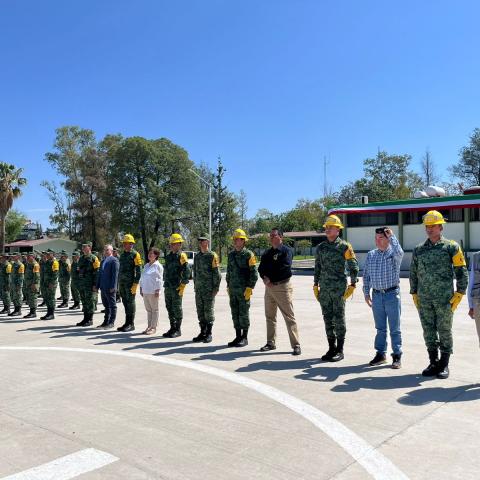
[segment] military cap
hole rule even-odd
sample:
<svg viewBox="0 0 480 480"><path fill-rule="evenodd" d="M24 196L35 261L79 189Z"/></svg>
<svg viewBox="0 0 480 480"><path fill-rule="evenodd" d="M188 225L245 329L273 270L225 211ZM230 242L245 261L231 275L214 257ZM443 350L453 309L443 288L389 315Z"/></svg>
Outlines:
<svg viewBox="0 0 480 480"><path fill-rule="evenodd" d="M52 254L51 253L55 254L55 251L49 248L49 249L46 250L47 255L48 254Z"/></svg>
<svg viewBox="0 0 480 480"><path fill-rule="evenodd" d="M80 252L79 251L75 251L72 253L72 257L80 256Z"/></svg>
<svg viewBox="0 0 480 480"><path fill-rule="evenodd" d="M83 243L82 242L82 247L89 246L87 247L92 247L92 245L93 245L91 241Z"/></svg>
<svg viewBox="0 0 480 480"><path fill-rule="evenodd" d="M47 253L47 251L41 251L41 255L46 255Z"/></svg>
<svg viewBox="0 0 480 480"><path fill-rule="evenodd" d="M211 240L210 239L208 234L207 234L204 233L197 237L198 242L199 241L209 240L207 241Z"/></svg>
<svg viewBox="0 0 480 480"><path fill-rule="evenodd" d="M63 249L60 253L61 256L68 256L68 253L64 250Z"/></svg>

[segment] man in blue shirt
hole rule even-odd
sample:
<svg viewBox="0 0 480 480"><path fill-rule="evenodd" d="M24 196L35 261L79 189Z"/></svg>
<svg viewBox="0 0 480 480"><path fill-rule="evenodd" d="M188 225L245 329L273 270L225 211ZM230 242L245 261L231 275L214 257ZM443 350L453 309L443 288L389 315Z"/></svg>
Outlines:
<svg viewBox="0 0 480 480"><path fill-rule="evenodd" d="M113 249L112 245L106 245L104 248L104 256L99 269L99 274L97 278L96 288L101 290L101 296L102 302L105 308L104 322L96 327L99 328L109 329L113 327L116 319L117 308L116 301L116 294L118 287L119 261L117 257L113 256Z"/></svg>
<svg viewBox="0 0 480 480"><path fill-rule="evenodd" d="M392 230L386 227L376 228L375 239L376 249L369 251L365 262L363 276L363 287L366 303L372 308L377 332L374 345L377 355L369 362L372 366L386 364L387 340L387 320L389 325L393 354L392 368L397 369L401 367L402 344L400 325L401 308L399 279L401 262L404 253ZM374 290L371 297L370 290Z"/></svg>

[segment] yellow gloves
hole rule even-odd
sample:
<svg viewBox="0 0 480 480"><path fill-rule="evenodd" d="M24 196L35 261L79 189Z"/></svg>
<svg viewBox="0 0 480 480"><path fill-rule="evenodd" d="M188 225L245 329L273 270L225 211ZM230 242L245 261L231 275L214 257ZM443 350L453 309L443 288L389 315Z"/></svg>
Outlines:
<svg viewBox="0 0 480 480"><path fill-rule="evenodd" d="M131 288L131 292L134 296L136 294L138 286L138 284L134 283L133 283Z"/></svg>
<svg viewBox="0 0 480 480"><path fill-rule="evenodd" d="M247 286L244 292L244 297L246 301L249 301L251 296L253 292L253 289Z"/></svg>
<svg viewBox="0 0 480 480"><path fill-rule="evenodd" d="M318 300L319 294L319 289L318 285L314 285L313 288L314 295L317 300Z"/></svg>
<svg viewBox="0 0 480 480"><path fill-rule="evenodd" d="M348 285L343 296L344 301L345 300L349 298L353 294L355 290L355 286L353 285Z"/></svg>
<svg viewBox="0 0 480 480"><path fill-rule="evenodd" d="M419 307L419 303L418 294L412 294L413 301L415 305L415 306L418 310Z"/></svg>
<svg viewBox="0 0 480 480"><path fill-rule="evenodd" d="M458 306L462 299L464 295L458 292L455 292L450 300L451 307L451 311L454 312Z"/></svg>
<svg viewBox="0 0 480 480"><path fill-rule="evenodd" d="M186 285L187 284L180 284L180 285L177 289L178 292L181 297L183 296Z"/></svg>

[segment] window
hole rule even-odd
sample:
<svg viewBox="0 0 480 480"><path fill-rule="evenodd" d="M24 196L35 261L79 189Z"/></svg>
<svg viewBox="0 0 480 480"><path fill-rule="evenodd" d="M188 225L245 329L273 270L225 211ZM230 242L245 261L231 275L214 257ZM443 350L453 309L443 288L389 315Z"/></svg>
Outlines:
<svg viewBox="0 0 480 480"><path fill-rule="evenodd" d="M375 226L392 226L398 224L398 213L365 213L361 214L347 214L347 227Z"/></svg>
<svg viewBox="0 0 480 480"><path fill-rule="evenodd" d="M456 209L442 209L438 210L445 218L449 222L464 222L464 208L458 208ZM422 217L430 210L421 210L423 211L403 212L403 221L404 225L418 224L422 224ZM433 205L431 209L434 209Z"/></svg>
<svg viewBox="0 0 480 480"><path fill-rule="evenodd" d="M480 208L471 208L469 209L470 217L470 221L480 221Z"/></svg>

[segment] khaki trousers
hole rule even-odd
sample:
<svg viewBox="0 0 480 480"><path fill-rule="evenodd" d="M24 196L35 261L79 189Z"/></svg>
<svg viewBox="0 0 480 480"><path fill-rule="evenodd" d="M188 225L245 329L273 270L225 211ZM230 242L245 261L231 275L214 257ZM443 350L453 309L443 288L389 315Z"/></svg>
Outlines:
<svg viewBox="0 0 480 480"><path fill-rule="evenodd" d="M155 296L155 294L143 294L144 305L147 312L148 327L146 328L151 328L155 329L157 328L159 312L159 297Z"/></svg>
<svg viewBox="0 0 480 480"><path fill-rule="evenodd" d="M475 322L477 331L477 335L480 343L480 299L474 298L473 299L474 318Z"/></svg>
<svg viewBox="0 0 480 480"><path fill-rule="evenodd" d="M265 294L264 298L267 335L267 342L274 346L276 342L277 309L280 309L285 321L290 341L292 348L300 344L297 327L294 315L292 297L293 289L290 280L286 282L278 285L265 286Z"/></svg>

